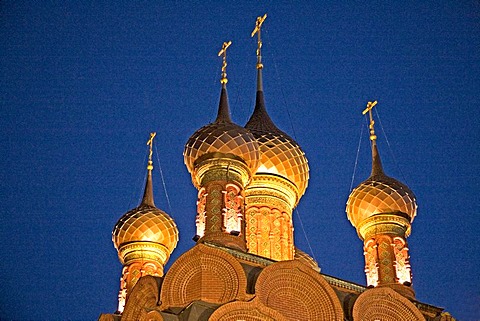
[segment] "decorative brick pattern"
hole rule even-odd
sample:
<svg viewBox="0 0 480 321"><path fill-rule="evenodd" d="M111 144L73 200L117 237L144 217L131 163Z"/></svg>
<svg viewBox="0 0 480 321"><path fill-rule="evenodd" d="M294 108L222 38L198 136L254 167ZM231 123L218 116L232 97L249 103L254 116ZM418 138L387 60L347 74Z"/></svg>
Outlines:
<svg viewBox="0 0 480 321"><path fill-rule="evenodd" d="M376 288L368 289L357 298L353 308L353 320L357 321L374 321L378 320L387 321L425 321L425 319L420 311L415 306L412 302L393 290L387 287L378 287Z"/></svg>
<svg viewBox="0 0 480 321"><path fill-rule="evenodd" d="M202 244L198 244L183 255L174 263L165 277L161 293L162 309L173 307L184 307L195 300L202 300L206 302L221 304L235 300L244 300L246 297L246 289L247 283L245 274L239 262L231 255L221 250L206 246Z"/></svg>
<svg viewBox="0 0 480 321"><path fill-rule="evenodd" d="M266 306L274 309L279 312L289 320L336 321L334 320L343 321L344 316L340 301L332 288L322 276L306 265L297 261L281 261L273 264L265 268L258 277L255 290L258 299Z"/></svg>
<svg viewBox="0 0 480 321"><path fill-rule="evenodd" d="M236 321L240 320L245 321L285 321L289 320L282 315L282 314L272 309L265 306L259 300L255 299L249 302L237 301L225 304L219 308L210 316L209 321Z"/></svg>

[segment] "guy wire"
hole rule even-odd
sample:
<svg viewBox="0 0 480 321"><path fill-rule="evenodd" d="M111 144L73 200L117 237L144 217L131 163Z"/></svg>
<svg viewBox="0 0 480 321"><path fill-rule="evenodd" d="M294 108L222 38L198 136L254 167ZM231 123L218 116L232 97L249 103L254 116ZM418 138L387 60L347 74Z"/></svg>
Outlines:
<svg viewBox="0 0 480 321"><path fill-rule="evenodd" d="M171 205L169 197L167 190L165 181L159 158L158 148L155 140L154 142L157 161L158 166L161 177L162 183L166 198L169 210L169 214L173 219L173 214Z"/></svg>
<svg viewBox="0 0 480 321"><path fill-rule="evenodd" d="M361 146L362 138L364 129L364 125L362 122L361 127L361 128L359 140L356 157L355 161L354 166L350 188L350 194L353 188L354 180L356 173L357 166L358 164L359 154Z"/></svg>

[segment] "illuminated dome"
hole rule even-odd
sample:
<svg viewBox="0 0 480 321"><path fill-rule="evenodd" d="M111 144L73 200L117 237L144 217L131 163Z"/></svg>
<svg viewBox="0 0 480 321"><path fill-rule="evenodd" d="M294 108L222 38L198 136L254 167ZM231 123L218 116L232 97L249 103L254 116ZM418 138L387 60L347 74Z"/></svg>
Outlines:
<svg viewBox="0 0 480 321"><path fill-rule="evenodd" d="M161 244L168 248L171 253L177 245L178 239L178 230L173 219L164 212L153 206L143 204L138 207L128 212L120 218L113 231L113 241L117 249L123 244L134 242L152 242Z"/></svg>
<svg viewBox="0 0 480 321"><path fill-rule="evenodd" d="M406 185L384 174L377 148L375 142L372 148L373 158L372 173L370 177L353 190L348 199L346 210L348 218L355 227L367 218L377 214L393 214L397 213L401 216L406 216L411 223L416 215L417 206L414 194Z"/></svg>
<svg viewBox="0 0 480 321"><path fill-rule="evenodd" d="M135 242L143 242L156 243L162 245L167 248L169 253L173 251L178 243L179 233L175 223L171 217L163 211L155 207L153 200L153 196L151 176L151 171L149 171L147 182L143 199L140 205L123 215L118 221L113 229L112 240L117 250L124 245Z"/></svg>
<svg viewBox="0 0 480 321"><path fill-rule="evenodd" d="M255 110L251 117L245 126L254 135L260 147L261 155L259 168L256 173L260 174L264 173L269 174L278 175L292 182L298 189L298 200L304 193L308 185L309 173L308 161L304 153L300 147L295 141L282 131L278 129L269 116L266 110L264 101L263 90L258 90L257 93Z"/></svg>
<svg viewBox="0 0 480 321"><path fill-rule="evenodd" d="M230 158L239 160L245 163L253 174L257 168L259 160L259 150L257 142L251 133L244 128L233 123L230 118L229 113L227 93L226 88L222 87L218 115L214 122L199 129L191 136L185 146L184 153L184 161L190 173L194 173L195 164L201 161L213 158ZM197 178L193 177L194 184L198 186Z"/></svg>

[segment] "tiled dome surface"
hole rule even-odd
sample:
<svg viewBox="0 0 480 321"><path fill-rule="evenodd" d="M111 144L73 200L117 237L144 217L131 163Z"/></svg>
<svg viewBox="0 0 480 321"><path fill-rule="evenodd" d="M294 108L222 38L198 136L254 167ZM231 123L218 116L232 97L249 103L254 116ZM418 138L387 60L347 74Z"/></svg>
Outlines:
<svg viewBox="0 0 480 321"><path fill-rule="evenodd" d="M308 162L304 153L296 142L285 134L279 133L279 131L275 133L268 133L260 130L250 129L259 144L261 153L260 165L256 173L267 173L279 175L286 178L295 184L299 190L299 196L303 195L308 185L309 171Z"/></svg>
<svg viewBox="0 0 480 321"><path fill-rule="evenodd" d="M193 172L195 160L207 154L212 153L230 154L242 159L253 173L257 169L259 158L259 153L258 144L252 134L240 126L227 122L215 122L201 128L192 135L185 146L184 153L184 161L190 173Z"/></svg>
<svg viewBox="0 0 480 321"><path fill-rule="evenodd" d="M379 175L371 177L362 183L356 188L352 192L348 198L346 210L348 217L352 224L356 226L367 218L375 214L400 212L409 215L411 223L416 215L417 206L415 196L411 190L405 185L396 180L385 175Z"/></svg>
<svg viewBox="0 0 480 321"><path fill-rule="evenodd" d="M138 241L145 241L158 243L167 247L172 253L178 242L178 236L179 232L173 219L164 212L154 207L144 204L128 212L119 219L114 228L112 235L112 239L117 250L121 244Z"/></svg>

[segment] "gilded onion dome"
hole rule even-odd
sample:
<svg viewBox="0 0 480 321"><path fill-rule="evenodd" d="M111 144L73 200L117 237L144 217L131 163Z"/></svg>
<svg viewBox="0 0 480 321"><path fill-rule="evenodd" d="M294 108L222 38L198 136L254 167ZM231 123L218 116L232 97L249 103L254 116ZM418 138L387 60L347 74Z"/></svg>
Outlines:
<svg viewBox="0 0 480 321"><path fill-rule="evenodd" d="M348 218L354 227L358 227L361 222L368 218L377 214L397 214L406 218L411 223L416 215L417 206L415 196L411 190L405 185L397 180L386 175L383 170L375 139L372 142L372 171L370 177L353 190L348 198L346 210Z"/></svg>
<svg viewBox="0 0 480 321"><path fill-rule="evenodd" d="M258 145L253 135L246 129L233 123L230 117L227 92L225 83L223 83L221 93L218 114L215 121L199 129L190 137L185 146L184 153L184 161L189 171L192 175L192 179L195 186L200 187L199 177L195 176L195 165L208 159L221 158L229 158L242 161L249 169L253 174L257 168L259 160L259 152Z"/></svg>
<svg viewBox="0 0 480 321"><path fill-rule="evenodd" d="M155 243L163 246L168 250L167 257L173 252L178 242L179 236L179 232L175 223L171 217L163 211L159 209L155 206L153 197L152 176L151 170L149 166L147 179L143 198L139 206L129 211L120 218L113 229L112 240L117 250L119 250L125 245L135 242L142 244Z"/></svg>
<svg viewBox="0 0 480 321"><path fill-rule="evenodd" d="M303 151L294 139L290 137L276 126L271 119L266 110L264 98L262 79L262 69L258 68L258 77L255 110L245 126L253 135L256 139L260 147L261 156L260 164L256 174L269 174L278 175L292 182L298 189L297 203L300 198L304 193L308 185L309 175L309 168L307 159Z"/></svg>

